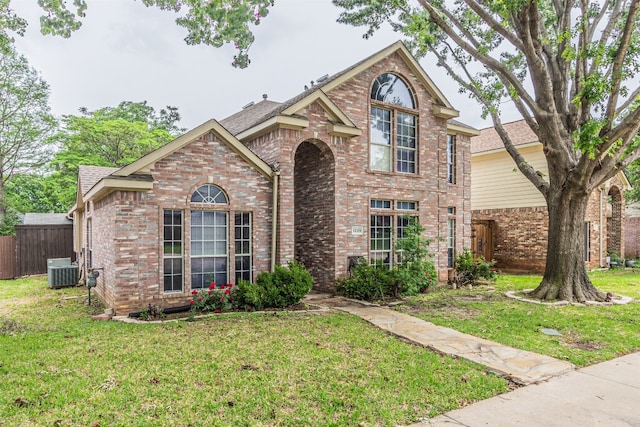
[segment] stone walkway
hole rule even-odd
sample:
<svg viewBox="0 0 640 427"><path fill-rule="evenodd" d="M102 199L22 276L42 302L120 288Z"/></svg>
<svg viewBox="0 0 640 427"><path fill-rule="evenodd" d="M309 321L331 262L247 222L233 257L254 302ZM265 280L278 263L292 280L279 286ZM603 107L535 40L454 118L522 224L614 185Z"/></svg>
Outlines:
<svg viewBox="0 0 640 427"><path fill-rule="evenodd" d="M357 316L390 333L416 344L440 353L465 359L486 366L489 370L518 384L526 385L540 382L574 370L574 365L551 357L513 348L444 327L383 307L330 296L326 294L309 294L305 300L309 304L339 310Z"/></svg>

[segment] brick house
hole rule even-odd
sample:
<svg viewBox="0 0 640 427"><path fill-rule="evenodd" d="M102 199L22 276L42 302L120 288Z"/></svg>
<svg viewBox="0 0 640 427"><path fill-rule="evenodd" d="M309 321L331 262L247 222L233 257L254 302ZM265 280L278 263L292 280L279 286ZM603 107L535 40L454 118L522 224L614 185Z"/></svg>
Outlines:
<svg viewBox="0 0 640 427"><path fill-rule="evenodd" d="M407 216L416 217L426 229L426 237L443 237L431 244L440 279L445 281L455 252L471 244L470 137L479 131L451 119L459 115L400 41L330 77L326 76L283 104L264 99L219 122L212 119L123 169L80 167L77 202L73 209L76 227L75 247L86 270L100 268L97 290L107 305L119 312L138 310L151 303L166 307L188 304L190 292L211 282L233 283L239 278L254 280L257 273L296 258L311 271L316 289L331 290L337 277L344 277L354 256L394 265L394 241L408 221Z"/></svg>
<svg viewBox="0 0 640 427"><path fill-rule="evenodd" d="M494 259L498 268L504 271L543 272L546 260L548 217L545 199L527 178L518 172L512 159L506 151L494 127L480 130L480 135L472 138L471 148L472 154L471 202L472 208L472 248L476 254L481 254L487 259ZM624 255L624 193L630 186L624 174L620 172L592 193L589 199L585 221L586 236L584 246L584 257L587 268L605 267L608 252ZM529 164L544 174L548 173L545 157L537 137L524 120L504 124L504 127Z"/></svg>

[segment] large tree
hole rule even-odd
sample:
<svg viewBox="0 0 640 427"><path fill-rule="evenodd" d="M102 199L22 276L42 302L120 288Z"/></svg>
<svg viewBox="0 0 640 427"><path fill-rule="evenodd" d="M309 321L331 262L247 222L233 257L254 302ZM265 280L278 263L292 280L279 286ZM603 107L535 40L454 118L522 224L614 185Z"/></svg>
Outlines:
<svg viewBox="0 0 640 427"><path fill-rule="evenodd" d="M4 221L6 209L5 192L5 186L16 173L29 171L39 167L48 159L50 152L46 143L46 138L56 125L56 121L50 113L48 102L49 88L34 69L30 67L25 57L15 52L10 45L0 54L0 223Z"/></svg>
<svg viewBox="0 0 640 427"><path fill-rule="evenodd" d="M403 0L372 2L364 0L333 0L344 9L339 21L351 24L368 26L370 36L383 22L390 21L395 29L409 37L410 43L419 54L432 54L463 89L482 104L485 113L491 116L495 129L520 172L541 192L547 203L549 218L548 245L544 278L531 296L551 300L602 300L606 296L591 284L582 257L585 213L589 196L595 189L640 157L638 132L640 128L640 89L636 75L640 67L639 0L608 0L597 2L562 0L511 0L491 2L467 0L448 2L420 0L416 3ZM501 108L507 102L516 108L542 144L548 167L548 176L534 169L513 143L501 123Z"/></svg>

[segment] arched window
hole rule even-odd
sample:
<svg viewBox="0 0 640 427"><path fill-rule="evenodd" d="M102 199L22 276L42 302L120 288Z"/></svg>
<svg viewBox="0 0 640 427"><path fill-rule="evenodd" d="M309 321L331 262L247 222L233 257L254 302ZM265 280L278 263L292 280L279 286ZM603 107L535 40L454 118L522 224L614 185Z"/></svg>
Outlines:
<svg viewBox="0 0 640 427"><path fill-rule="evenodd" d="M394 74L384 73L377 77L373 83L371 90L370 130L370 166L371 170L416 174L417 170L417 120L416 103L412 91L402 78Z"/></svg>
<svg viewBox="0 0 640 427"><path fill-rule="evenodd" d="M221 204L228 204L228 200L222 189L214 185L207 184L202 186L195 190L191 197L191 202L198 203Z"/></svg>
<svg viewBox="0 0 640 427"><path fill-rule="evenodd" d="M378 101L392 104L408 108L415 109L415 102L412 92L402 78L394 74L388 73L384 73L377 77L372 86L371 95L371 99Z"/></svg>

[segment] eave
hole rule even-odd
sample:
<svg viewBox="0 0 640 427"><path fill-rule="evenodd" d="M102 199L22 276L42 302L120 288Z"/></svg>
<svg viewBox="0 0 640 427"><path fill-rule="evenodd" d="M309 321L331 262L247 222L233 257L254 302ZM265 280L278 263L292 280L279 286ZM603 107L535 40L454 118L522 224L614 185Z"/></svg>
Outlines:
<svg viewBox="0 0 640 427"><path fill-rule="evenodd" d="M468 127L462 126L452 123L447 123L447 128L448 132L458 134L466 135L471 137L480 135L480 131L476 129Z"/></svg>
<svg viewBox="0 0 640 427"><path fill-rule="evenodd" d="M247 139L253 138L269 132L277 128L300 130L307 128L309 125L309 121L307 118L278 115L263 122L258 125L244 131L237 135L236 138L241 141Z"/></svg>
<svg viewBox="0 0 640 427"><path fill-rule="evenodd" d="M112 176L109 176L99 181L84 197L85 201L93 200L95 201L103 198L115 191L150 191L153 187L153 180L151 177L144 179L129 179Z"/></svg>

